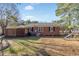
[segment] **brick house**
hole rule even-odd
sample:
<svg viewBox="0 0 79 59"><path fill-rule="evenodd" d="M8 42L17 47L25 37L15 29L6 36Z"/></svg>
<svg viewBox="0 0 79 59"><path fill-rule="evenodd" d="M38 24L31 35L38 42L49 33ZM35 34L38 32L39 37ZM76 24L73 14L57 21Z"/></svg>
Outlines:
<svg viewBox="0 0 79 59"><path fill-rule="evenodd" d="M60 33L60 25L54 25L51 23L32 23L25 26L27 27L29 32L32 34L34 34L44 36L48 36L51 35L49 36L56 35L60 35L59 31Z"/></svg>
<svg viewBox="0 0 79 59"><path fill-rule="evenodd" d="M7 27L5 31L5 34L3 35L8 36L27 36L28 34L33 35L47 36L58 35L60 35L60 28L61 30L60 25L55 25L54 23L54 25L51 23L32 23L30 24L29 24L25 26L18 26L14 28L10 27Z"/></svg>

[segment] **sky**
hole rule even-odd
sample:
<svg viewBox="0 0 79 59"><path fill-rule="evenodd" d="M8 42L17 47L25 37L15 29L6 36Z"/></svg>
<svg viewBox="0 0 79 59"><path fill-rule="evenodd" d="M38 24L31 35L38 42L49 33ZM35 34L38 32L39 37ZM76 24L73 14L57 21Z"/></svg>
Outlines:
<svg viewBox="0 0 79 59"><path fill-rule="evenodd" d="M55 20L58 20L58 18L55 13L56 9L57 9L57 5L54 3L22 3L22 4L18 6L19 12L20 12L20 16L22 20L26 20L25 21L30 19L32 21L45 22L51 22Z"/></svg>

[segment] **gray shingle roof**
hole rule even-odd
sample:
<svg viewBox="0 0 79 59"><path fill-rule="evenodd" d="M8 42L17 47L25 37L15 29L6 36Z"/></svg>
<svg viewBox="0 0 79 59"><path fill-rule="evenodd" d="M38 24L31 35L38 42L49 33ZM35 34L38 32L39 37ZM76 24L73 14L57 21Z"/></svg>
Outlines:
<svg viewBox="0 0 79 59"><path fill-rule="evenodd" d="M61 26L59 24L47 23L32 23L25 26L28 27L50 27L57 26Z"/></svg>
<svg viewBox="0 0 79 59"><path fill-rule="evenodd" d="M18 28L22 28L35 27L57 27L55 26L64 27L59 24L47 23L30 23L32 24L28 24L24 26L25 25L20 26L22 25L18 26L9 26L6 28L13 28L14 29Z"/></svg>

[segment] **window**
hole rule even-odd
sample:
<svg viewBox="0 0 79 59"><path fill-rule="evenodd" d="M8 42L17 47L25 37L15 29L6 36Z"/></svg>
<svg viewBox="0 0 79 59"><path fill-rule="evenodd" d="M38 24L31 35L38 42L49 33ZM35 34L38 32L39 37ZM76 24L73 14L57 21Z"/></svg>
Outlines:
<svg viewBox="0 0 79 59"><path fill-rule="evenodd" d="M53 32L53 27L49 27L49 32Z"/></svg>
<svg viewBox="0 0 79 59"><path fill-rule="evenodd" d="M53 31L55 31L55 27L53 27Z"/></svg>
<svg viewBox="0 0 79 59"><path fill-rule="evenodd" d="M42 32L42 27L38 27L38 32Z"/></svg>
<svg viewBox="0 0 79 59"><path fill-rule="evenodd" d="M50 33L51 29L49 26L49 31Z"/></svg>
<svg viewBox="0 0 79 59"><path fill-rule="evenodd" d="M33 33L34 30L32 26L31 30Z"/></svg>
<svg viewBox="0 0 79 59"><path fill-rule="evenodd" d="M33 31L32 32L35 30L33 29L35 28L31 27L30 26L29 31Z"/></svg>

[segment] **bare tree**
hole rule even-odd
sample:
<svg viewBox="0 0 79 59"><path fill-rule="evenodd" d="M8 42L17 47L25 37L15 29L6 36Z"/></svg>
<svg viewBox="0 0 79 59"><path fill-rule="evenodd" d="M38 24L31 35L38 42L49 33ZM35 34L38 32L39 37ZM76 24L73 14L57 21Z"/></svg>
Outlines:
<svg viewBox="0 0 79 59"><path fill-rule="evenodd" d="M9 23L9 22L13 21L17 22L19 18L19 12L17 6L17 4L11 3L1 3L0 6L0 25L2 29L2 34L4 34L4 30L5 30Z"/></svg>

